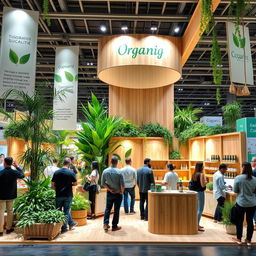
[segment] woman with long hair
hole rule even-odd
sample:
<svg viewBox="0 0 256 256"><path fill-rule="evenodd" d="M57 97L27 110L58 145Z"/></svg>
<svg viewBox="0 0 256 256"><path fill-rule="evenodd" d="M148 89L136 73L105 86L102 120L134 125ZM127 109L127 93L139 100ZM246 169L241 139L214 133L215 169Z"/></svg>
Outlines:
<svg viewBox="0 0 256 256"><path fill-rule="evenodd" d="M92 171L90 175L86 176L87 180L90 182L90 186L88 191L89 193L89 200L91 203L91 215L87 217L89 218L87 219L94 219L96 218L95 211L95 204L97 189L99 178L99 164L97 161L93 161L92 164Z"/></svg>
<svg viewBox="0 0 256 256"><path fill-rule="evenodd" d="M242 174L237 176L234 181L234 192L237 193L236 206L235 204L236 210L236 221L237 237L233 237L232 240L239 244L243 243L242 242L243 226L244 216L246 212L247 232L245 242L247 245L251 245L251 240L253 235L254 227L253 222L253 218L256 208L256 179L253 175L251 164L247 162L243 162L242 167Z"/></svg>
<svg viewBox="0 0 256 256"><path fill-rule="evenodd" d="M206 188L206 183L207 185L208 181L206 178L204 172L203 174L204 165L203 167L203 162L197 162L195 168L192 178L189 185L189 189L197 192L198 194L198 231L204 231L204 227L202 226L200 226L200 220L203 212L205 201L205 194L204 192Z"/></svg>

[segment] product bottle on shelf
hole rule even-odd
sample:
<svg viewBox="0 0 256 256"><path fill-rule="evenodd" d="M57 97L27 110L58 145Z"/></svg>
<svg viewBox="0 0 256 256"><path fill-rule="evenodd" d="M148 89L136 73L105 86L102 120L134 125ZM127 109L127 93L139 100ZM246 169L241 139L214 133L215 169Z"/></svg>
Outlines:
<svg viewBox="0 0 256 256"><path fill-rule="evenodd" d="M183 187L182 180L179 181L179 187L178 185L179 191L179 192L183 192Z"/></svg>
<svg viewBox="0 0 256 256"><path fill-rule="evenodd" d="M155 192L155 187L154 183L151 183L150 187L150 191L153 192Z"/></svg>

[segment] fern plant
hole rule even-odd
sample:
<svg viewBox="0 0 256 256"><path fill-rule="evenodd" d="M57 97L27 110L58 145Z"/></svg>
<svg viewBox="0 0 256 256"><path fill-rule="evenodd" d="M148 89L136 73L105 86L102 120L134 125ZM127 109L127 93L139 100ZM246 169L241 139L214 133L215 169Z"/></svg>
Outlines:
<svg viewBox="0 0 256 256"><path fill-rule="evenodd" d="M227 105L222 107L223 114L224 120L227 125L232 128L235 128L236 126L236 120L240 119L241 117L241 104L239 102L235 101L235 102L228 104Z"/></svg>
<svg viewBox="0 0 256 256"><path fill-rule="evenodd" d="M231 222L231 211L232 207L236 204L233 202L225 202L224 207L221 207L222 217L223 220L222 221L223 224L226 225L234 225Z"/></svg>

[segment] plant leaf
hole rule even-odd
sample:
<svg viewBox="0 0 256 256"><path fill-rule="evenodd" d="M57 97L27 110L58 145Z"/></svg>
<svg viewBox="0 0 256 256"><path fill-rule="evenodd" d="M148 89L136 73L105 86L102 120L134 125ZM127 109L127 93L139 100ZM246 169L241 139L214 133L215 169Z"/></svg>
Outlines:
<svg viewBox="0 0 256 256"><path fill-rule="evenodd" d="M67 71L65 71L65 75L66 79L70 82L72 82L74 79L73 75L69 72Z"/></svg>
<svg viewBox="0 0 256 256"><path fill-rule="evenodd" d="M9 52L9 57L10 61L14 63L15 64L17 64L19 59L16 53L15 54L15 50L14 52L11 48Z"/></svg>
<svg viewBox="0 0 256 256"><path fill-rule="evenodd" d="M25 64L29 61L30 57L30 54L27 54L23 56L20 58L20 64Z"/></svg>
<svg viewBox="0 0 256 256"><path fill-rule="evenodd" d="M121 158L118 154L114 153L113 156L117 157L118 161L121 161Z"/></svg>
<svg viewBox="0 0 256 256"><path fill-rule="evenodd" d="M240 48L244 48L245 46L245 38L239 38L240 46Z"/></svg>
<svg viewBox="0 0 256 256"><path fill-rule="evenodd" d="M235 45L239 48L239 41L236 35L233 33L233 41Z"/></svg>
<svg viewBox="0 0 256 256"><path fill-rule="evenodd" d="M131 157L130 156L132 151L132 147L131 149L127 150L125 154L125 158Z"/></svg>
<svg viewBox="0 0 256 256"><path fill-rule="evenodd" d="M75 75L75 81L78 81L78 75L79 74Z"/></svg>
<svg viewBox="0 0 256 256"><path fill-rule="evenodd" d="M54 78L55 82L59 83L62 82L62 79L60 75L56 74L54 74Z"/></svg>

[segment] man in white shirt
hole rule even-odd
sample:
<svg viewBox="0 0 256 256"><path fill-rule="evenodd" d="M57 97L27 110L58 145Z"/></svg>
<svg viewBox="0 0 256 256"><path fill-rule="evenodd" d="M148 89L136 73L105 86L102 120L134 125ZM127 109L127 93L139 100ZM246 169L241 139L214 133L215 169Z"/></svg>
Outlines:
<svg viewBox="0 0 256 256"><path fill-rule="evenodd" d="M177 184L179 180L177 173L174 172L175 166L172 164L167 164L167 168L169 169L169 172L165 174L164 181L161 183L166 186L167 186L167 190L177 190Z"/></svg>
<svg viewBox="0 0 256 256"><path fill-rule="evenodd" d="M135 188L137 180L137 175L136 170L131 166L132 160L131 162L131 158L128 158L124 161L126 162L126 166L120 170L124 180L124 188L125 186L124 195L124 204L125 214L129 214L128 200L128 196L129 194L131 198L130 207L130 214L135 214L134 208L135 200Z"/></svg>
<svg viewBox="0 0 256 256"><path fill-rule="evenodd" d="M53 164L48 166L48 167L45 168L44 173L44 174L47 179L48 177L52 178L55 172L55 171L59 170L58 164L58 160L57 159L53 159Z"/></svg>
<svg viewBox="0 0 256 256"><path fill-rule="evenodd" d="M4 161L5 155L4 154L0 154L0 171L4 169Z"/></svg>
<svg viewBox="0 0 256 256"><path fill-rule="evenodd" d="M227 186L225 185L224 176L227 170L227 166L226 164L222 164L219 166L219 170L213 175L213 194L214 198L218 201L214 216L214 220L215 222L219 222L222 221L222 215L221 210L220 208L224 206L226 195Z"/></svg>

